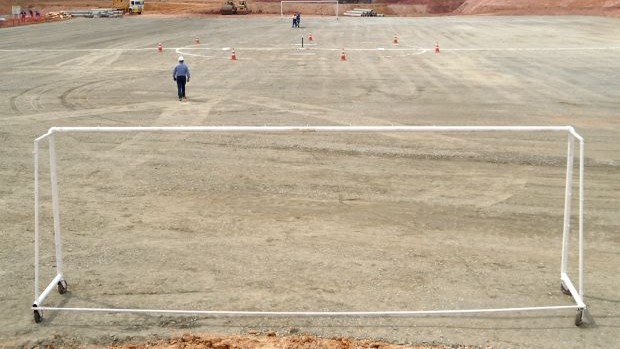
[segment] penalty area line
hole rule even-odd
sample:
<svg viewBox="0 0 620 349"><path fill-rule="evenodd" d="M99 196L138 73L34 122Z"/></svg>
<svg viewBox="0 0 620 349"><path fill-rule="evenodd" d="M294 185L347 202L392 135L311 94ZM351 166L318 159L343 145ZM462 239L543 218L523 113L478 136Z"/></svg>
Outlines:
<svg viewBox="0 0 620 349"><path fill-rule="evenodd" d="M516 52L523 51L527 52L546 51L609 51L620 50L620 46L611 46L607 47L541 47L535 48L529 47L517 48L513 47L505 48L441 48L442 52L450 51L459 52ZM31 48L25 49L0 49L0 52L20 52L24 53L31 52L107 52L156 51L158 47L150 47L146 48L100 48L78 49L35 49ZM376 48L363 48L347 47L345 44L346 51L422 51L426 52L434 50L434 47L430 48L414 47L407 48L403 47L395 48L380 47ZM290 50L290 47L236 47L236 50L255 51L273 51ZM192 46L194 47L177 47L165 48L165 50L173 50L178 53L181 50L185 51L202 50L230 50L230 47L224 47L220 49ZM341 47L327 48L312 47L312 50L337 51L341 50ZM312 46L317 44L309 43L304 46ZM297 46L300 44L293 44Z"/></svg>
<svg viewBox="0 0 620 349"><path fill-rule="evenodd" d="M502 52L503 51L507 52L514 51L579 51L602 50L620 50L620 47L612 46L608 47L553 47L531 48L441 48L441 51L498 51ZM430 47L428 50L432 50Z"/></svg>

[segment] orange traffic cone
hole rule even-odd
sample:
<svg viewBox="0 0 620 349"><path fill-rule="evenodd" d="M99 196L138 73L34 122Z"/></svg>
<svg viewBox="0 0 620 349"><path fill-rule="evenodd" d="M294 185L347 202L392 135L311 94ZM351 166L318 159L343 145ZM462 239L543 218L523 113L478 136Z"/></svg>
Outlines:
<svg viewBox="0 0 620 349"><path fill-rule="evenodd" d="M158 52L163 52L163 47L161 43L158 43L158 44L157 48Z"/></svg>
<svg viewBox="0 0 620 349"><path fill-rule="evenodd" d="M395 34L393 40L393 44L398 45L399 43L398 37L397 34Z"/></svg>
<svg viewBox="0 0 620 349"><path fill-rule="evenodd" d="M308 41L313 41L313 35L310 33L308 37Z"/></svg>
<svg viewBox="0 0 620 349"><path fill-rule="evenodd" d="M436 42L435 49L435 53L438 54L440 53L440 50L438 42Z"/></svg>
<svg viewBox="0 0 620 349"><path fill-rule="evenodd" d="M195 39L195 44L200 44L200 41L198 36L196 36Z"/></svg>
<svg viewBox="0 0 620 349"><path fill-rule="evenodd" d="M340 58L341 61L346 61L347 59L344 49L343 47Z"/></svg>
<svg viewBox="0 0 620 349"><path fill-rule="evenodd" d="M235 51L233 48L231 55L230 60L237 60Z"/></svg>

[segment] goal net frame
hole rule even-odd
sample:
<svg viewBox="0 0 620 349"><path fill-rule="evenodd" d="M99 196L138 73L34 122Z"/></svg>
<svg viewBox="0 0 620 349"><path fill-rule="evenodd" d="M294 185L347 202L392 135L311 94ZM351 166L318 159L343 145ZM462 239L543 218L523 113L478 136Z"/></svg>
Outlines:
<svg viewBox="0 0 620 349"><path fill-rule="evenodd" d="M561 309L577 309L575 324L581 325L586 307L584 300L584 207L584 140L572 126L304 126L195 126L193 127L52 127L44 134L34 140L34 300L32 306L35 322L40 322L43 318L43 311L62 311L118 312L233 316L308 316L312 317L325 316L409 316L490 313L502 312L549 311ZM67 292L67 284L63 270L63 259L56 157L55 139L62 134L89 133L146 133L162 133L203 132L210 133L285 133L308 132L344 133L410 132L417 133L483 132L526 133L542 132L553 133L563 133L568 136L567 147L566 176L560 279L562 291L574 299L574 304L527 307L469 309L454 310L352 311L238 311L216 310L176 310L156 309L80 308L44 306L45 300L56 287L61 294ZM56 275L40 293L40 201L39 166L40 144L47 140L49 151L49 171L54 235ZM575 153L575 141L579 142L578 196L578 284L576 288L568 275L569 239L571 232L571 211L573 192L573 172Z"/></svg>
<svg viewBox="0 0 620 349"><path fill-rule="evenodd" d="M337 0L318 0L314 1L310 0L300 0L296 1L292 0L282 0L280 1L281 13L281 19L285 18L284 17L283 12L283 7L284 3L297 3L301 4L308 3L335 3L336 5L336 10L335 15L337 20L339 16L339 1Z"/></svg>

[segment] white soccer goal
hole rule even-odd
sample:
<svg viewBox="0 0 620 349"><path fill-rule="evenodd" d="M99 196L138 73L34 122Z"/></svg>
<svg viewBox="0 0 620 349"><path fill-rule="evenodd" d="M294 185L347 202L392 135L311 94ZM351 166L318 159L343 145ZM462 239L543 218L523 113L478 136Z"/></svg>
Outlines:
<svg viewBox="0 0 620 349"><path fill-rule="evenodd" d="M309 0L301 0L297 1L282 1L280 2L281 6L281 19L284 18L284 3L301 4L311 3L320 4L335 4L335 13L336 19L338 19L339 11L339 2L336 0L319 0L315 1Z"/></svg>
<svg viewBox="0 0 620 349"><path fill-rule="evenodd" d="M194 127L51 127L46 134L34 139L34 241L35 245L34 284L34 299L32 307L35 321L40 322L43 318L43 311L134 312L139 313L186 314L228 316L331 316L406 316L538 311L551 311L561 309L577 309L575 324L581 325L586 307L584 300L584 247L584 204L584 139L570 126L381 126L254 126L198 126ZM575 304L523 307L447 310L360 311L249 311L203 310L140 309L130 308L87 308L43 306L45 301L55 287L62 294L67 291L67 284L63 269L62 239L60 218L55 139L63 134L90 133L149 133L155 133L260 133L281 134L300 132L353 133L404 132L414 133L487 132L520 133L538 133L542 132L566 134L568 138L566 168L563 230L560 275L561 290L574 298ZM40 293L40 213L41 201L39 177L39 168L40 144L47 140L49 147L49 153L52 209L55 249L56 275ZM568 275L569 239L571 232L571 208L573 192L573 172L575 153L575 140L579 141L579 151L577 156L579 163L578 186L578 285L576 288Z"/></svg>

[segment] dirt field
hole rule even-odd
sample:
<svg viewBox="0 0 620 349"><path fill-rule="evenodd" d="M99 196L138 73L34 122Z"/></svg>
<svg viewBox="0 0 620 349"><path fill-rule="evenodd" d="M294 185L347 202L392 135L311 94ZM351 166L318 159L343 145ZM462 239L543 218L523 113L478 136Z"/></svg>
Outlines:
<svg viewBox="0 0 620 349"><path fill-rule="evenodd" d="M557 0L551 1L529 0L401 0L380 2L375 1L371 4L339 4L339 15L354 8L373 8L376 12L389 16L467 15L563 15L620 16L620 0ZM145 14L186 15L197 16L206 15L219 15L223 1L217 0L151 0L146 3ZM0 14L10 14L12 5L19 5L25 8L35 8L44 12L77 9L109 8L112 2L107 0L34 0L22 4L18 1L0 0ZM288 3L283 8L284 12L289 14L299 10L306 15L318 15L331 16L334 12L334 4L292 4ZM274 15L280 15L281 8L279 1L247 1L252 16L269 14ZM12 21L8 21L3 25L10 25Z"/></svg>
<svg viewBox="0 0 620 349"><path fill-rule="evenodd" d="M620 0L555 0L551 1L529 0L466 0L453 14L482 15L499 15L503 14L520 15L573 15L577 14L584 15L593 15L616 16L620 16Z"/></svg>
<svg viewBox="0 0 620 349"><path fill-rule="evenodd" d="M619 296L615 287L619 263L620 206L619 193L620 21L614 18L556 17L322 18L305 16L299 31L275 17L229 18L143 18L85 19L3 29L0 38L1 79L0 98L1 267L0 347L45 346L101 346L151 341L188 332L233 335L253 333L364 339L394 343L543 348L610 348L618 344ZM33 139L53 126L141 126L216 125L572 125L586 138L586 301L593 317L584 329L573 326L574 310L449 317L243 317L139 315L99 313L46 312L40 325L33 322ZM45 305L68 307L129 307L157 309L312 311L422 310L561 305L574 304L559 289L566 136L558 134L354 134L300 133L292 134L64 134L57 137L65 273L70 292L62 296L53 291ZM50 206L49 167L42 163L42 282L47 285L55 270ZM181 53L193 71L186 102L178 102L170 71ZM575 240L571 239L571 274L576 281ZM228 59L234 47L238 61ZM339 61L343 46L348 60ZM401 44L391 44L396 32ZM442 53L432 53L437 41ZM160 41L165 52L156 53Z"/></svg>

